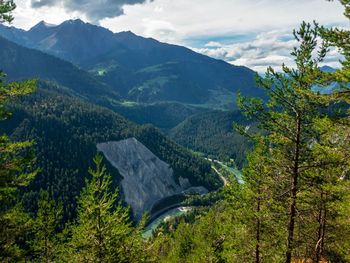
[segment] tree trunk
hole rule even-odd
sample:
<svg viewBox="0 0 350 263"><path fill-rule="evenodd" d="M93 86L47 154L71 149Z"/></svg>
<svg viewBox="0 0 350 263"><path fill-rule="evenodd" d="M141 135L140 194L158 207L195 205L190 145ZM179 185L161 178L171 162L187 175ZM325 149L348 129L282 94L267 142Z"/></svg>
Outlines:
<svg viewBox="0 0 350 263"><path fill-rule="evenodd" d="M255 257L255 261L256 263L260 263L260 229L261 225L260 218L259 212L260 214L260 196L257 201L257 212L258 214L256 224L256 242Z"/></svg>
<svg viewBox="0 0 350 263"><path fill-rule="evenodd" d="M323 255L324 247L325 236L326 230L327 215L327 211L325 207L324 206L324 211L323 224L322 239L321 238L322 242L321 240L320 254L321 256Z"/></svg>
<svg viewBox="0 0 350 263"><path fill-rule="evenodd" d="M103 262L103 251L102 247L103 239L101 229L102 229L101 218L101 207L98 207L97 216L97 223L98 247L98 262ZM102 193L103 189L102 188L102 183L103 179L101 175L98 180L99 185L98 186L98 197L100 200Z"/></svg>
<svg viewBox="0 0 350 263"><path fill-rule="evenodd" d="M295 224L296 210L297 192L298 188L299 170L300 153L301 133L301 118L297 114L296 129L296 136L294 154L293 170L292 174L291 191L291 200L289 216L288 232L287 247L286 254L286 258L285 263L291 263L294 239L294 232Z"/></svg>
<svg viewBox="0 0 350 263"><path fill-rule="evenodd" d="M44 251L45 255L45 262L48 263L49 263L48 248L48 244L47 237L48 239L47 235L43 238L45 239L44 243L45 243L44 247L45 246L44 250L45 252Z"/></svg>
<svg viewBox="0 0 350 263"><path fill-rule="evenodd" d="M314 258L317 263L320 261L323 253L324 246L324 242L326 223L326 209L324 205L325 204L321 204L321 207L319 211L318 220L319 225L318 230L318 237L317 242L315 248L315 254ZM321 203L323 199L323 192L321 192Z"/></svg>

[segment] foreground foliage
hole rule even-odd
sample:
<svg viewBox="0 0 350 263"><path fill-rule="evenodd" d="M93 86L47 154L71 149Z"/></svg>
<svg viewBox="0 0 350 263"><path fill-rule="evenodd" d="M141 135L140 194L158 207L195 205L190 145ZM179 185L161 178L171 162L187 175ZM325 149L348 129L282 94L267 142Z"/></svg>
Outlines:
<svg viewBox="0 0 350 263"><path fill-rule="evenodd" d="M66 256L67 263L73 260L75 262L139 262L144 256L142 249L141 233L138 228L134 229L129 218L129 211L123 207L118 199L118 192L111 192L111 176L106 172L106 168L102 164L102 157L98 154L94 160L96 166L95 170L90 169L89 172L92 177L92 180L86 182L86 186L81 194L79 201L77 223L71 229L72 237L68 244L69 252Z"/></svg>
<svg viewBox="0 0 350 263"><path fill-rule="evenodd" d="M30 141L13 142L5 135L0 135L0 258L5 261L12 261L22 257L24 253L17 244L19 240L23 238L30 225L30 221L27 214L23 210L21 205L16 202L16 196L19 187L27 186L34 177L36 173L32 171L32 165L34 161L34 157L29 149L32 144ZM8 119L11 115L6 106L8 102L33 92L35 85L35 80L20 82L5 83L4 79L5 74L0 70L0 122ZM0 22L11 22L13 18L10 13L15 7L14 1L0 1Z"/></svg>

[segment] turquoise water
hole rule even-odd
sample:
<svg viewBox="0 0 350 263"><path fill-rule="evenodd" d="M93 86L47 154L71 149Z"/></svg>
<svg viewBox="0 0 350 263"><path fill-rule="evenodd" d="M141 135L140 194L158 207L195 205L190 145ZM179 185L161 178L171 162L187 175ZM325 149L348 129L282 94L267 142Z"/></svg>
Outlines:
<svg viewBox="0 0 350 263"><path fill-rule="evenodd" d="M175 208L170 210L159 217L146 227L144 232L143 235L144 238L148 238L152 237L152 234L155 229L163 222L164 222L169 219L172 218L179 216L186 213L192 209L188 207L178 207L180 208Z"/></svg>
<svg viewBox="0 0 350 263"><path fill-rule="evenodd" d="M148 238L152 237L153 231L163 222L171 218L177 217L186 213L193 209L190 207L179 207L170 210L166 212L153 221L151 224L146 227L144 233L143 231L143 236L144 238ZM231 167L228 166L221 162L219 162L220 165L235 176L237 180L240 184L244 183L243 178L242 180L242 175L241 171L235 168Z"/></svg>
<svg viewBox="0 0 350 263"><path fill-rule="evenodd" d="M221 162L218 162L223 168L233 174L237 180L240 184L243 184L244 182L242 178L243 176L241 172L241 171L236 168L230 167Z"/></svg>
<svg viewBox="0 0 350 263"><path fill-rule="evenodd" d="M236 178L239 183L239 184L243 184L244 182L242 178L243 177L241 171L236 168L227 167L226 165L227 169L228 169L234 174Z"/></svg>

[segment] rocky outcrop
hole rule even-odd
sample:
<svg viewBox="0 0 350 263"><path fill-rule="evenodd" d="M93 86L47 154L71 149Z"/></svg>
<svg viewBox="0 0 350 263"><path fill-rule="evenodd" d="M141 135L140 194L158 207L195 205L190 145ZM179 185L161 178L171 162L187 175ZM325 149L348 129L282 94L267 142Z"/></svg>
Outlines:
<svg viewBox="0 0 350 263"><path fill-rule="evenodd" d="M208 191L203 187L192 187L187 178L179 178L179 185L175 182L173 169L166 163L161 160L146 147L134 138L130 138L117 142L113 141L99 144L97 146L98 150L102 152L107 159L119 172L123 177L121 184L126 201L131 207L134 213L135 219L139 220L144 211L151 211L153 205L164 198L174 195L187 192L192 192L204 193Z"/></svg>

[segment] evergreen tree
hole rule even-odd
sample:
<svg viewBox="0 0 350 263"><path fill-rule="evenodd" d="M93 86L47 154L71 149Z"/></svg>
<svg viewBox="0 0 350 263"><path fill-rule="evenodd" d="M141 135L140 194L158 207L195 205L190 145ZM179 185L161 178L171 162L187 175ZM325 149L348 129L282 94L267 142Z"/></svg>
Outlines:
<svg viewBox="0 0 350 263"><path fill-rule="evenodd" d="M32 254L31 256L34 261L41 262L54 262L57 258L59 243L57 236L59 229L59 225L61 221L62 217L62 205L58 205L55 201L50 198L49 194L45 191L40 191L40 198L38 201L38 209L33 225L34 239L30 243L32 250Z"/></svg>
<svg viewBox="0 0 350 263"><path fill-rule="evenodd" d="M3 261L12 261L22 257L22 251L16 243L24 231L28 229L30 221L27 215L23 211L21 207L14 201L18 187L27 186L36 173L31 171L34 160L32 152L28 149L32 144L32 142L11 142L9 138L5 135L0 135L0 259ZM20 82L5 83L5 74L0 70L0 122L8 119L11 115L7 108L9 102L17 98L30 93L35 89L35 80ZM10 13L15 7L14 1L0 1L0 22L11 22L13 18Z"/></svg>
<svg viewBox="0 0 350 263"><path fill-rule="evenodd" d="M91 181L86 181L86 185L79 199L78 216L77 222L72 229L72 239L70 243L71 250L67 257L68 261L81 262L140 262L143 256L141 251L138 250L142 248L140 231L135 231L129 219L129 211L120 204L117 200L118 196L117 192L110 193L111 178L102 162L102 157L98 155L93 159L96 166L95 170L90 169L89 172L92 177Z"/></svg>
<svg viewBox="0 0 350 263"><path fill-rule="evenodd" d="M248 162L247 166L242 170L244 183L241 187L242 194L241 199L236 201L244 204L243 219L248 230L246 238L253 241L251 251L254 251L254 260L249 260L257 263L262 262L269 262L280 261L283 257L281 253L283 246L283 242L281 242L281 230L280 223L284 218L274 216L281 215L281 206L274 200L279 198L275 195L279 190L275 180L279 180L270 168L270 157L268 147L261 138L256 138L257 142L254 150L247 158Z"/></svg>
<svg viewBox="0 0 350 263"><path fill-rule="evenodd" d="M320 37L323 38L329 48L336 48L343 57L340 68L333 73L325 74L324 86L333 83L337 83L338 89L334 90L327 98L329 105L335 104L342 105L337 107L337 114L332 113L332 118L325 118L318 124L318 129L322 130L322 136L317 142L315 146L318 150L313 158L318 159L323 158L322 169L316 176L317 184L313 187L317 195L315 198L317 206L317 234L314 243L314 259L317 263L321 257L326 257L333 262L348 262L350 258L349 238L342 238L349 235L350 228L349 223L348 217L350 209L349 200L349 151L350 143L349 139L350 125L348 105L350 102L349 82L350 84L350 31L347 29L331 28L320 27ZM338 0L344 7L344 14L346 18L350 20L350 0ZM338 165L329 165L330 163Z"/></svg>
<svg viewBox="0 0 350 263"><path fill-rule="evenodd" d="M306 257L312 258L315 262L319 262L324 257L332 262L343 262L342 258L347 256L338 248L348 246L340 236L350 231L350 226L339 222L339 218L343 217L343 211L337 209L348 201L349 183L345 178L349 171L349 139L347 138L349 133L349 124L342 125L340 129L340 124L328 118L322 118L316 126L322 131L320 137L312 143L312 148L311 155L314 161L313 168L307 173L307 180L303 186L307 191L304 190L300 195L300 205L299 210L303 212L303 223L301 226L301 231L303 235L308 241L305 245L304 251Z"/></svg>
<svg viewBox="0 0 350 263"><path fill-rule="evenodd" d="M11 13L16 7L15 2L14 4L13 0L1 0L0 3L0 23L7 22L12 22L14 18L13 17L11 14Z"/></svg>
<svg viewBox="0 0 350 263"><path fill-rule="evenodd" d="M329 78L328 81L335 81L339 84L342 89L334 94L333 99L338 100L344 100L349 102L349 92L348 84L350 81L350 30L346 29L332 28L320 27L320 36L327 42L329 47L336 47L345 58L341 61L342 67L332 74L329 74ZM350 0L338 0L343 5L345 10L344 14L346 18L350 20Z"/></svg>
<svg viewBox="0 0 350 263"><path fill-rule="evenodd" d="M303 204L303 195L307 195L313 189L311 185L317 175L321 174L320 170L325 172L324 164L327 163L327 169L346 168L347 165L343 158L339 159L331 159L333 153L325 151L329 146L324 145L321 137L326 128L322 121L330 117L329 109L339 101L332 100L326 95L322 95L314 91L315 85L325 85L330 77L319 69L319 63L323 61L327 53L327 44L324 40L318 49L319 28L317 24L313 26L304 22L299 30L294 32L295 38L299 43L299 47L294 49L291 54L295 58L296 68L289 68L283 65L283 72L279 73L269 68L265 77L258 80L259 84L266 90L270 100L266 103L257 99L240 98L239 103L244 113L260 122L260 128L267 134L265 138L269 147L270 162L269 167L275 175L275 200L279 201L281 205L288 204L285 208L288 212L286 232L285 263L291 263L292 257L299 258L311 255L301 251L305 243L302 235L303 223L301 219L305 216L305 212L300 209L300 204ZM283 212L278 216L283 218ZM339 118L333 115L333 119ZM324 154L319 155L320 151Z"/></svg>

